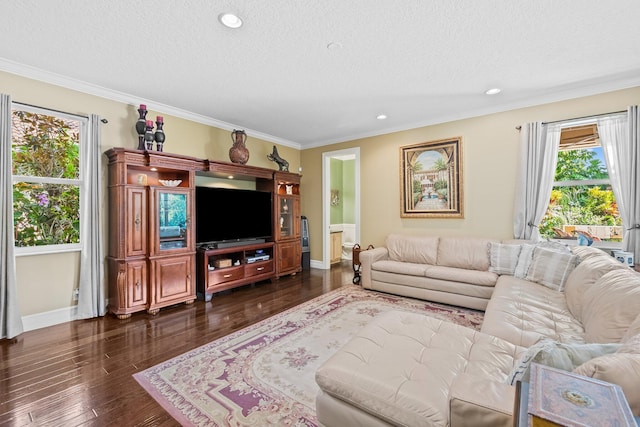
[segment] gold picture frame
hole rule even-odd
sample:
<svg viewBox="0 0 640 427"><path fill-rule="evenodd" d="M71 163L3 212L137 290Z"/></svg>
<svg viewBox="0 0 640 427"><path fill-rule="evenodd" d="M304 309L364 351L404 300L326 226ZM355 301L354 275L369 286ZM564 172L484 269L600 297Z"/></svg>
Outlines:
<svg viewBox="0 0 640 427"><path fill-rule="evenodd" d="M444 139L400 147L401 218L464 218L463 211L462 137Z"/></svg>

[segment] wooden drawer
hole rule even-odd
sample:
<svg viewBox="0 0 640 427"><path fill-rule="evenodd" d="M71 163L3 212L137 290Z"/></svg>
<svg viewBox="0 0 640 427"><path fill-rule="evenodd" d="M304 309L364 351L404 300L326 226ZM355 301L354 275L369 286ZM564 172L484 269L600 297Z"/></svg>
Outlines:
<svg viewBox="0 0 640 427"><path fill-rule="evenodd" d="M269 260L267 261L261 261L249 264L245 264L245 277L254 276L273 272L274 264L273 260Z"/></svg>
<svg viewBox="0 0 640 427"><path fill-rule="evenodd" d="M214 270L209 272L208 279L208 287L210 287L222 283L240 279L244 278L244 270L242 266L233 266L235 267L223 268Z"/></svg>

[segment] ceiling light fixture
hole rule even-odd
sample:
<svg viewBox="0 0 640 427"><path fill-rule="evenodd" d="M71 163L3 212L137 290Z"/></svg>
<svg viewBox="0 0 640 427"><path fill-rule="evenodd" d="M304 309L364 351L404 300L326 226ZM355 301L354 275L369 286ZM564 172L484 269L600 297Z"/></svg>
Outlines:
<svg viewBox="0 0 640 427"><path fill-rule="evenodd" d="M338 42L331 42L327 45L327 49L330 50L334 51L338 50L342 48L342 44Z"/></svg>
<svg viewBox="0 0 640 427"><path fill-rule="evenodd" d="M242 26L243 22L237 15L229 13L221 13L218 18L221 23L225 26L229 28L234 28L232 29L238 28Z"/></svg>
<svg viewBox="0 0 640 427"><path fill-rule="evenodd" d="M376 118L379 120L383 120L387 118L388 117L384 114L379 114Z"/></svg>
<svg viewBox="0 0 640 427"><path fill-rule="evenodd" d="M493 95L497 94L501 92L501 89L499 88L492 88L485 91L486 96L487 95Z"/></svg>

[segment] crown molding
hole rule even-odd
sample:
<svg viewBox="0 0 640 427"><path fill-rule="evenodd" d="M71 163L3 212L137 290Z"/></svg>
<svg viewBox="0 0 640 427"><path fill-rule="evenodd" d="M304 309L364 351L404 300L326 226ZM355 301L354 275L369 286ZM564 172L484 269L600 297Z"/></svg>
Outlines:
<svg viewBox="0 0 640 427"><path fill-rule="evenodd" d="M301 144L271 135L195 113L169 105L117 91L76 79L5 59L0 57L0 70L9 73L87 94L130 105L136 106L142 103L166 114L214 127L231 131L235 129L242 129L253 137L300 150Z"/></svg>
<svg viewBox="0 0 640 427"><path fill-rule="evenodd" d="M312 148L394 133L460 120L519 109L532 107L556 102L560 102L583 97L596 95L640 86L640 70L636 69L604 78L572 83L559 87L553 88L553 91L548 90L525 99L516 99L489 107L472 110L454 114L434 116L428 120L354 135L304 145L304 149Z"/></svg>

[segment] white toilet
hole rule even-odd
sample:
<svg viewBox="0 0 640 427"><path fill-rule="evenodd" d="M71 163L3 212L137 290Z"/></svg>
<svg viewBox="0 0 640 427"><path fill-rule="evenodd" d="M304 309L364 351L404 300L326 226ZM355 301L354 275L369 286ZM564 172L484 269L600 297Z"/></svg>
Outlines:
<svg viewBox="0 0 640 427"><path fill-rule="evenodd" d="M342 260L352 260L352 254L353 248L356 243L355 232L355 224L343 224L342 227L343 232L342 237Z"/></svg>

